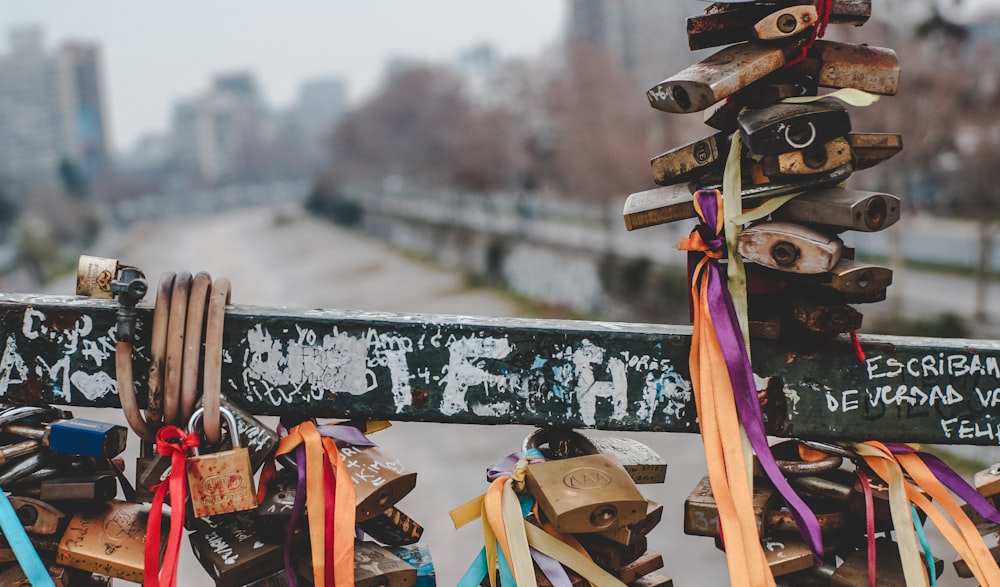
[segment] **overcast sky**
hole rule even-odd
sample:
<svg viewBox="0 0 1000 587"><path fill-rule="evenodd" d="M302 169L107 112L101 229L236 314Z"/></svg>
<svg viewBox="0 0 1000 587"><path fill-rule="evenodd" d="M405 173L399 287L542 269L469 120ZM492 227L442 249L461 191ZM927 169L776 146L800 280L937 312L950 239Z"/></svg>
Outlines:
<svg viewBox="0 0 1000 587"><path fill-rule="evenodd" d="M99 41L103 47L113 146L117 151L129 147L144 132L166 130L173 101L206 89L214 72L252 69L270 104L284 107L294 100L300 83L307 78L338 74L348 78L352 99L371 91L380 77L386 58L401 55L445 61L475 43L490 42L504 56L538 56L558 38L563 26L565 8L563 0L510 0L486 2L462 0L360 1L347 3L334 0L182 0L142 2L131 0L33 0L29 2L0 0L0 52L8 53L7 32L11 27L32 24L43 26L48 48L72 38Z"/></svg>

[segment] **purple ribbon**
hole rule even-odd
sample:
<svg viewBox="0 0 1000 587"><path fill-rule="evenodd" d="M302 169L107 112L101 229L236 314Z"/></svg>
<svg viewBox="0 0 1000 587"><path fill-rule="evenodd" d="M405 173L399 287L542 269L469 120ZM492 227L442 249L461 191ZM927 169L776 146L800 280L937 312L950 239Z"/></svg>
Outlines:
<svg viewBox="0 0 1000 587"><path fill-rule="evenodd" d="M297 587L296 574L291 559L294 532L305 506L306 483L306 460L305 447L301 445L295 449L298 475L297 479L295 496L287 530L284 554L285 573L287 581L290 587Z"/></svg>
<svg viewBox="0 0 1000 587"><path fill-rule="evenodd" d="M491 467L487 469L487 481L491 483L498 478L505 475L510 475L512 472L514 467L521 457L521 453L512 453Z"/></svg>
<svg viewBox="0 0 1000 587"><path fill-rule="evenodd" d="M752 369L737 315L729 290L723 286L727 279L720 264L714 260L708 262L708 302L714 328L727 368L733 390L736 407L750 443L766 475L785 500L801 533L816 557L822 561L823 551L821 531L815 514L795 492L777 466L768 444ZM699 227L703 242L715 249L722 247L722 239L713 233L719 213L715 190L701 190L697 194L705 223ZM704 234L706 226L711 234Z"/></svg>
<svg viewBox="0 0 1000 587"><path fill-rule="evenodd" d="M363 432L351 425L334 425L329 424L316 427L320 435L334 440L336 444L346 444L358 447L372 447L377 446Z"/></svg>
<svg viewBox="0 0 1000 587"><path fill-rule="evenodd" d="M983 517L995 523L1000 524L1000 512L985 498L981 495L945 463L935 456L903 445L887 444L887 448L894 454L916 454L940 482L966 502L978 513Z"/></svg>

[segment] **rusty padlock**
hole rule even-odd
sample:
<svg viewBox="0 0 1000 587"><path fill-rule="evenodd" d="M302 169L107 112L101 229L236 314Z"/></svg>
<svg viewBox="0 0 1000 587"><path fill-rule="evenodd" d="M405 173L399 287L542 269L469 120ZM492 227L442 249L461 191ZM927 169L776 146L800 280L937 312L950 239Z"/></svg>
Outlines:
<svg viewBox="0 0 1000 587"><path fill-rule="evenodd" d="M527 467L526 486L549 521L558 530L569 533L591 533L636 523L645 517L648 507L647 502L623 467L613 456L596 453L592 446L587 450L590 454L536 463ZM524 453L541 445L541 435L537 432L526 437L523 448ZM563 431L544 431L550 445L563 441L566 437Z"/></svg>
<svg viewBox="0 0 1000 587"><path fill-rule="evenodd" d="M256 494L249 454L246 448L240 446L235 417L228 409L220 406L220 413L229 427L232 449L203 455L196 448L194 455L187 460L187 474L193 512L196 517L202 517L253 509L257 507ZM204 408L199 408L192 415L188 423L188 433L196 433L198 421L203 418Z"/></svg>

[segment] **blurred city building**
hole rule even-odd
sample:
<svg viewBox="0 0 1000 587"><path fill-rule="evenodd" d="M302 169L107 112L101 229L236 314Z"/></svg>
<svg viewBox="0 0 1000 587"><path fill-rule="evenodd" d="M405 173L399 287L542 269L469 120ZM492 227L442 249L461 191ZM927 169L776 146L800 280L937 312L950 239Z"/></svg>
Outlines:
<svg viewBox="0 0 1000 587"><path fill-rule="evenodd" d="M98 174L107 167L109 153L105 91L101 50L99 44L86 42L67 42L55 51L46 50L42 29L35 27L23 27L9 31L9 53L0 56L0 126L0 174L28 185L58 183L60 165L72 164L89 178Z"/></svg>

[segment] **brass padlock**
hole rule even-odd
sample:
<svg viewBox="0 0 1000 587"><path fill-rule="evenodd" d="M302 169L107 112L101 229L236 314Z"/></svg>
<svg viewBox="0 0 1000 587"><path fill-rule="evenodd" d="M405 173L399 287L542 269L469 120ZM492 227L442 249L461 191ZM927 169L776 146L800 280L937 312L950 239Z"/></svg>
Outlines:
<svg viewBox="0 0 1000 587"><path fill-rule="evenodd" d="M338 447L342 459L355 485L356 499L356 522L361 523L379 515L397 503L416 486L417 473L396 459L388 455L377 447L359 447L344 444Z"/></svg>
<svg viewBox="0 0 1000 587"><path fill-rule="evenodd" d="M105 504L95 505L77 513L73 516L59 542L57 560L58 564L139 583L143 581L144 560L149 510L149 505L115 501ZM166 546L166 533L169 528L168 515L164 514L161 530L161 545Z"/></svg>
<svg viewBox="0 0 1000 587"><path fill-rule="evenodd" d="M651 164L654 182L659 185L667 186L696 179L711 170L719 168L723 165L729 152L730 138L728 133L719 133L692 143L666 152L651 159Z"/></svg>
<svg viewBox="0 0 1000 587"><path fill-rule="evenodd" d="M840 137L822 144L816 145L803 149L764 157L760 162L762 172L767 176L796 175L809 175L824 172L852 162L852 152L846 139Z"/></svg>
<svg viewBox="0 0 1000 587"><path fill-rule="evenodd" d="M636 523L645 517L648 507L647 502L621 464L613 456L601 454L580 456L536 463L527 467L526 486L549 521L558 530L569 533L595 532ZM526 442L535 436L531 434L526 441L525 451L532 447Z"/></svg>
<svg viewBox="0 0 1000 587"><path fill-rule="evenodd" d="M192 510L195 517L202 517L253 509L257 507L255 487L248 450L240 446L235 417L227 408L220 408L220 413L229 427L232 449L203 455L196 448L194 456L187 459L187 473ZM188 433L196 433L198 421L203 417L204 408L199 408L192 415L188 423Z"/></svg>

